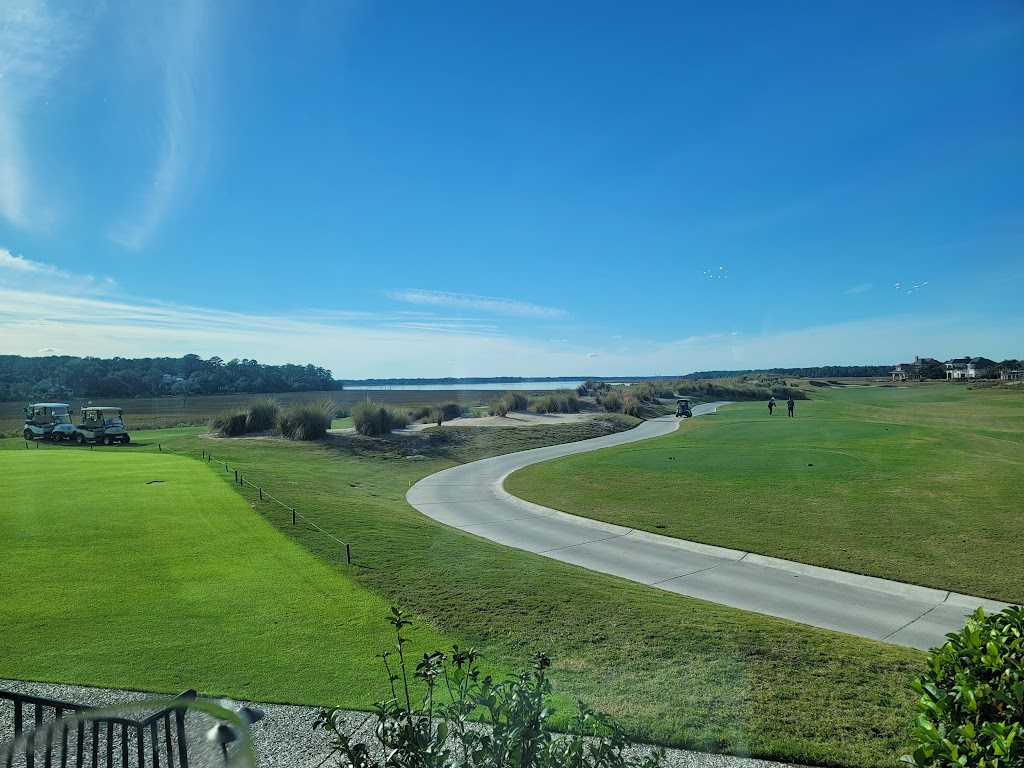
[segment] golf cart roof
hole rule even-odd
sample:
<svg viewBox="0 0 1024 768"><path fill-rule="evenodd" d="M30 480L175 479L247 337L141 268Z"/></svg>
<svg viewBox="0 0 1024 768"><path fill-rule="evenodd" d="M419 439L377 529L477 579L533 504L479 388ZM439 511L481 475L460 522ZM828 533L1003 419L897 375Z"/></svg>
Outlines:
<svg viewBox="0 0 1024 768"><path fill-rule="evenodd" d="M31 405L28 407L35 408L63 408L67 409L70 406L66 403L36 403Z"/></svg>
<svg viewBox="0 0 1024 768"><path fill-rule="evenodd" d="M122 412L123 410L122 408L114 406L95 406L91 405L89 406L85 406L80 410L87 411L87 410L94 411L115 411Z"/></svg>

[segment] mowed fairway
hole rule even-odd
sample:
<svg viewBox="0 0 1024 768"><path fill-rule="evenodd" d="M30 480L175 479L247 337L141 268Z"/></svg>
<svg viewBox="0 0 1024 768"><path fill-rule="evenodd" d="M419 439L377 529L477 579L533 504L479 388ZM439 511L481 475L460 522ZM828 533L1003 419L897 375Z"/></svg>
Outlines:
<svg viewBox="0 0 1024 768"><path fill-rule="evenodd" d="M168 692L194 687L206 694L261 700L367 707L385 692L387 681L376 654L394 644L385 620L391 605L357 585L276 530L203 463L185 458L130 449L0 451L0 677L86 684ZM451 646L445 638L422 627L413 634L413 653ZM345 657L345 664L331 662L335 652Z"/></svg>
<svg viewBox="0 0 1024 768"><path fill-rule="evenodd" d="M974 390L942 383L905 388L859 387L813 391L814 401L797 403L796 418L787 418L784 407L770 417L763 402L726 406L717 414L684 422L676 433L660 439L541 464L517 472L506 481L506 489L519 496L567 512L669 536L759 553L791 560L1012 602L1024 601L1020 564L1024 559L1024 512L1020 492L1024 466L1024 395L1016 391Z"/></svg>

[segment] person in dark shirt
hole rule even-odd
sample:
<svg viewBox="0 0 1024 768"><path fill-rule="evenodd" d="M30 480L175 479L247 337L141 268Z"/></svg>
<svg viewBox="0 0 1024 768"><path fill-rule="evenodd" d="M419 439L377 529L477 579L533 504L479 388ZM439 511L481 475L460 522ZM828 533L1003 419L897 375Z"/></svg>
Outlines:
<svg viewBox="0 0 1024 768"><path fill-rule="evenodd" d="M794 411L795 403L794 398L790 397L787 402L788 414L789 418L794 416Z"/></svg>

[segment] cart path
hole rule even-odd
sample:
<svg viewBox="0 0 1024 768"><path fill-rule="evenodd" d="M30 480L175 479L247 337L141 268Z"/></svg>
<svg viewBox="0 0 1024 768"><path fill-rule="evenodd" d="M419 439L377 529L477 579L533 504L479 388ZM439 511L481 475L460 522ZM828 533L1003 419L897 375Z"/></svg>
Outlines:
<svg viewBox="0 0 1024 768"><path fill-rule="evenodd" d="M418 481L407 493L407 501L420 512L441 522L495 542L679 594L877 640L925 650L943 644L946 633L962 629L965 615L982 605L987 613L1002 611L1006 603L681 540L570 515L517 498L503 489L504 480L510 473L537 462L664 435L676 430L679 420L670 416L649 420L628 431L583 441L541 448L489 458L445 470ZM694 406L694 416L708 417L724 402Z"/></svg>

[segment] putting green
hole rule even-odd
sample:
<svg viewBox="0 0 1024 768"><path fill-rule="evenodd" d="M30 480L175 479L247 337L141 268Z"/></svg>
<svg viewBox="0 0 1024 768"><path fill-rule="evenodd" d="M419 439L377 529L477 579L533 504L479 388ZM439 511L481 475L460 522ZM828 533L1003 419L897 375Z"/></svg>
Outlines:
<svg viewBox="0 0 1024 768"><path fill-rule="evenodd" d="M200 462L176 456L123 449L99 450L52 449L0 452L0 575L1 677L174 692L193 686L203 694L271 701L368 707L386 690L387 680L376 654L394 644L385 620L391 605L357 585L266 523L221 477ZM427 627L411 634L410 654L451 646L450 641Z"/></svg>

